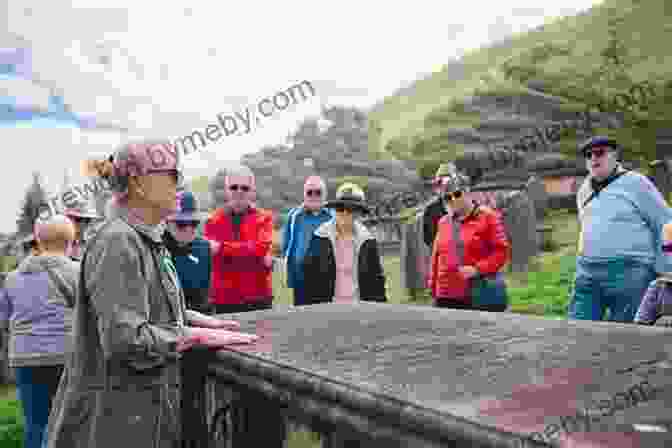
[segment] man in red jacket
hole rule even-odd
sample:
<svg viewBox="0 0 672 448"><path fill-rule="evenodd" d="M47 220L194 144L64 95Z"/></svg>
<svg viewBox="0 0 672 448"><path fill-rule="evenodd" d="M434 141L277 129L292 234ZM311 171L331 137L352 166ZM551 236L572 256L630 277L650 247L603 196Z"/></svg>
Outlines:
<svg viewBox="0 0 672 448"><path fill-rule="evenodd" d="M273 299L272 286L272 263L271 250L273 229L272 224L272 213L256 207L253 203L256 195L254 175L250 169L244 166L237 166L227 170L224 181L226 205L222 208L216 210L206 223L204 229L204 237L212 242L213 254L213 263L210 300L215 313L232 313L271 308Z"/></svg>

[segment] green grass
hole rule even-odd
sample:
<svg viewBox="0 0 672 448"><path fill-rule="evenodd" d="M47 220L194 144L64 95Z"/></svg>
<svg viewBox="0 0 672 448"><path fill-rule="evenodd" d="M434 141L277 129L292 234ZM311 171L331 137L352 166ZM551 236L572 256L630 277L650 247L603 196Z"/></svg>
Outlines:
<svg viewBox="0 0 672 448"><path fill-rule="evenodd" d="M517 60L539 46L550 43L561 44L570 49L570 55L553 57L540 65L545 71L553 73L566 73L576 69L588 74L600 61L599 54L606 44L608 39L607 28L611 8L626 15L624 40L636 60L630 72L635 80L668 78L672 55L666 45L672 36L672 27L666 7L667 0L607 0L592 8L587 14L562 18L549 23L537 30L516 35L505 45L493 48L483 48L472 51L462 58L465 68L463 76L458 78L450 75L447 67L418 82L402 94L388 97L370 113L369 120L375 120L382 129L381 136L374 141L379 147L369 149L372 156L386 156L385 145L392 140L408 141L432 131L427 125L426 118L442 114L437 111L443 110L448 113L439 120L443 127L451 123L450 113L454 114L455 125L461 126L475 117L451 111L453 105L472 95L492 93L507 95L514 95L522 91L520 85L504 80L501 71L502 64L508 60ZM404 153L397 148L395 154L404 158Z"/></svg>

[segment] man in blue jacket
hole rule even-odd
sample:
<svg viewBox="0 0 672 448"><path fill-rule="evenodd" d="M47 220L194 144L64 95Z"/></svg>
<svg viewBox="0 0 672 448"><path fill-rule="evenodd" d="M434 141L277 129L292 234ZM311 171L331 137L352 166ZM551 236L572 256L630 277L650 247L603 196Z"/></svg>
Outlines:
<svg viewBox="0 0 672 448"><path fill-rule="evenodd" d="M167 229L163 237L165 243L172 256L179 280L183 288L187 308L204 313L209 312L208 294L210 283L211 268L210 245L207 241L197 236L197 229L201 222L206 218L205 213L200 213L193 193L185 191L178 193L178 212L167 219Z"/></svg>
<svg viewBox="0 0 672 448"><path fill-rule="evenodd" d="M306 179L304 186L304 201L302 205L289 211L287 221L284 228L283 237L282 255L285 261L288 287L294 290L294 306L304 305L311 302L304 296L304 280L302 263L313 233L321 224L333 218L333 212L324 207L327 195L326 184L320 176L311 176Z"/></svg>
<svg viewBox="0 0 672 448"><path fill-rule="evenodd" d="M569 318L588 320L603 320L606 309L609 309L609 320L619 322L632 322L648 285L656 276L656 266L661 259L661 233L663 225L672 220L672 212L659 191L646 176L633 171L625 170L618 161L620 148L615 140L605 137L593 137L579 146L579 150L586 159L589 175L577 193L577 202L581 230L579 239L574 289L569 311Z"/></svg>

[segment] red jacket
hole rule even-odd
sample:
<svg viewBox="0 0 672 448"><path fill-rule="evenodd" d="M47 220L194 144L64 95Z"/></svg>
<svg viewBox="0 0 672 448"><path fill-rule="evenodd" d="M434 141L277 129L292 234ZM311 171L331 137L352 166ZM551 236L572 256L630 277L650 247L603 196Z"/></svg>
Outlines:
<svg viewBox="0 0 672 448"><path fill-rule="evenodd" d="M206 223L204 229L204 238L219 242L220 246L213 256L213 264L211 282L210 302L216 304L236 304L273 301L272 286L272 268L267 267L264 261L265 256L270 255L271 251L273 229L271 212L256 208L250 208L241 220L238 239L234 234L233 224L230 215L222 209L217 210Z"/></svg>
<svg viewBox="0 0 672 448"><path fill-rule="evenodd" d="M495 274L510 260L510 247L499 212L487 207L479 205L468 215L462 220L457 221L464 246L464 255L463 266L474 266L482 275ZM440 219L437 235L433 246L430 275L428 281L433 298L446 298L465 303L471 303L469 289L470 281L458 271L459 266L456 249L453 239L451 216L445 215Z"/></svg>

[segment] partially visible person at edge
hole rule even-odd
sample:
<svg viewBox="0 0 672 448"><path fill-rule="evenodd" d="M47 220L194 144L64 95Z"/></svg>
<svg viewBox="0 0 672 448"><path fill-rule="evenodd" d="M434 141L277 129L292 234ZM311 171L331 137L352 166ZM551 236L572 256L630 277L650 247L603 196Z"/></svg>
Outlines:
<svg viewBox="0 0 672 448"><path fill-rule="evenodd" d="M438 168L433 181L433 190L436 196L426 206L423 215L422 221L423 229L423 239L427 247L431 249L437 234L439 220L447 213L447 205L445 202L443 194L443 184L442 180L447 176L453 175L458 171L453 163L444 163Z"/></svg>
<svg viewBox="0 0 672 448"><path fill-rule="evenodd" d="M210 244L205 240L197 236L197 228L208 215L198 211L198 205L193 193L184 191L177 194L178 209L177 213L167 218L166 227L163 237L166 246L171 254L173 262L177 270L178 277L183 288L186 304L188 308L204 313L209 313L210 309L208 299L211 271L211 261Z"/></svg>
<svg viewBox="0 0 672 448"><path fill-rule="evenodd" d="M91 226L94 221L102 219L97 212L92 204L88 201L79 201L74 207L66 208L64 214L74 223L76 232L75 241L69 255L73 260L80 261L87 242L90 237L90 232Z"/></svg>
<svg viewBox="0 0 672 448"><path fill-rule="evenodd" d="M327 195L326 183L318 176L310 176L305 181L303 193L303 202L300 206L290 210L283 232L282 247L282 255L285 263L288 287L294 290L294 306L305 305L307 300L304 291L304 283L303 260L314 231L323 223L333 218L333 212L324 206Z"/></svg>
<svg viewBox="0 0 672 448"><path fill-rule="evenodd" d="M500 271L510 259L510 244L507 239L503 223L499 212L468 198L469 180L465 175L459 173L443 178L444 199L450 208L450 212L439 220L438 233L433 245L430 273L428 283L436 307L501 312L505 311L508 303L504 275ZM480 288L476 297L474 293L478 281L486 281L492 286L486 289Z"/></svg>
<svg viewBox="0 0 672 448"><path fill-rule="evenodd" d="M143 447L156 446L176 448L181 446L180 394L182 352L196 345L212 346L215 338L220 345L252 342L255 336L227 330L240 328L235 322L223 321L186 309L182 290L169 254L161 239L164 227L160 223L176 209L176 188L182 177L175 149L170 143L143 141L122 146L107 160L90 160L91 173L105 178L111 186L115 203L113 213L84 250L75 310L73 351L53 404L48 430L48 448L70 448ZM154 166L152 159L159 155L167 162L161 169Z"/></svg>
<svg viewBox="0 0 672 448"><path fill-rule="evenodd" d="M672 219L672 212L659 191L647 177L634 171L625 170L619 162L620 147L615 140L600 136L591 138L579 145L579 151L585 158L589 174L577 193L578 216L581 228L579 239L574 286L569 308L569 318L584 320L603 320L605 311L609 309L609 320L619 322L632 322L638 309L645 290L656 275L656 263L661 260L660 237L662 226Z"/></svg>
<svg viewBox="0 0 672 448"><path fill-rule="evenodd" d="M256 196L255 176L248 167L240 165L225 169L225 206L213 212L204 227L204 238L212 242L213 259L211 304L214 313L234 313L272 308L273 297L272 284L272 257L271 252L273 229L273 214L252 204Z"/></svg>
<svg viewBox="0 0 672 448"><path fill-rule="evenodd" d="M5 286L0 295L0 322L4 328L9 330L9 365L16 369L16 380L19 398L22 404L25 425L24 436L24 448L41 448L51 407L71 345L72 314L77 288L79 264L65 256L75 239L75 229L69 219L62 215L53 215L49 220L35 223L35 233L39 255L30 255L24 259L15 271L9 273Z"/></svg>
<svg viewBox="0 0 672 448"><path fill-rule="evenodd" d="M633 322L643 325L653 325L667 327L672 327L672 272L666 269L666 272L661 273L656 280L652 281L644 295ZM662 250L665 258L668 259L666 266L671 266L670 261L672 258L672 222L663 225L662 238Z"/></svg>
<svg viewBox="0 0 672 448"><path fill-rule="evenodd" d="M387 302L385 277L376 239L359 219L359 215L369 213L363 190L354 183L345 183L338 188L335 200L327 202L324 206L335 209L335 218L320 225L313 234L303 263L306 304L329 302L346 303L361 301Z"/></svg>

